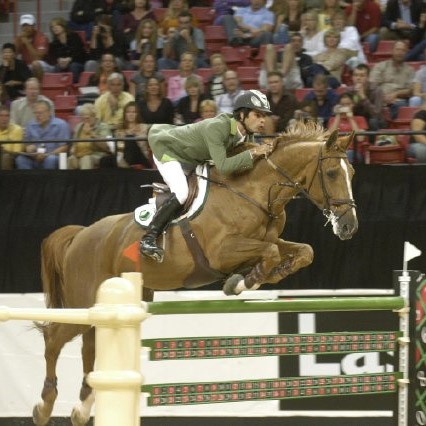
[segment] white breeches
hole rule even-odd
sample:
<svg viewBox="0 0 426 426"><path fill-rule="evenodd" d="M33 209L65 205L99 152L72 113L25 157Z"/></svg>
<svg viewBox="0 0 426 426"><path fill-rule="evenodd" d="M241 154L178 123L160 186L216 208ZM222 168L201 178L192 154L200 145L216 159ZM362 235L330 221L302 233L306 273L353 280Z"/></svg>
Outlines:
<svg viewBox="0 0 426 426"><path fill-rule="evenodd" d="M164 163L160 162L154 155L153 157L154 161L157 167L165 182L169 187L172 193L174 193L180 204L183 205L187 199L189 191L188 188L187 179L183 171L181 164L177 161L168 161Z"/></svg>

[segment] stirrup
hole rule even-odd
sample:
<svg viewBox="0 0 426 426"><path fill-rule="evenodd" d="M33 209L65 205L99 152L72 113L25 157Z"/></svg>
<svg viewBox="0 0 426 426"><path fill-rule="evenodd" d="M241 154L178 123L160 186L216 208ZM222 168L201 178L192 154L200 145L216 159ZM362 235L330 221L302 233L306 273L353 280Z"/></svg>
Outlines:
<svg viewBox="0 0 426 426"><path fill-rule="evenodd" d="M146 257L154 260L159 263L162 263L164 259L164 250L154 245L148 246L144 246L144 242L142 239L140 246L140 251L142 255Z"/></svg>

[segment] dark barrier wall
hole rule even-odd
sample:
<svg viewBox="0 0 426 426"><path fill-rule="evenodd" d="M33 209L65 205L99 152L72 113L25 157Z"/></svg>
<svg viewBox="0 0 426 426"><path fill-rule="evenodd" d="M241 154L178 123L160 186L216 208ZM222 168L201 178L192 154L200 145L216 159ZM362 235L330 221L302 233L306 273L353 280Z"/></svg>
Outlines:
<svg viewBox="0 0 426 426"><path fill-rule="evenodd" d="M358 207L359 230L352 240L342 242L332 234L330 225L324 228L325 219L317 209L304 199L293 200L287 207L288 221L284 234L285 239L312 244L315 252L314 264L282 282L278 288L390 288L392 284L392 269L402 269L403 241L408 240L424 252L423 256L410 262L410 269L426 270L426 167L419 165L392 166L358 166L354 180L354 194ZM158 172L108 169L84 171L0 171L0 292L41 292L40 278L40 243L49 233L62 226L69 224L87 225L105 216L130 211L147 200L150 193L148 189L140 189L139 186L158 179ZM219 288L215 285L208 288Z"/></svg>

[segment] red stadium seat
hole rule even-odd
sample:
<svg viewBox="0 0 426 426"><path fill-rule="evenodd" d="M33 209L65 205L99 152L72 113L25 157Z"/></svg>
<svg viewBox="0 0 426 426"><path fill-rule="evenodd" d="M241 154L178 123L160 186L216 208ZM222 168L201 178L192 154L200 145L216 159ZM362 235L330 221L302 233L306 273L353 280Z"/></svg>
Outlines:
<svg viewBox="0 0 426 426"><path fill-rule="evenodd" d="M71 93L72 89L72 82L73 80L71 72L65 72L63 73L45 73L43 77L41 88L42 88L42 94L54 100L55 96L60 95L66 95Z"/></svg>
<svg viewBox="0 0 426 426"><path fill-rule="evenodd" d="M237 72L241 87L244 89L259 89L259 83L258 78L259 80L260 67L253 66L245 67L247 66L237 67L236 72Z"/></svg>

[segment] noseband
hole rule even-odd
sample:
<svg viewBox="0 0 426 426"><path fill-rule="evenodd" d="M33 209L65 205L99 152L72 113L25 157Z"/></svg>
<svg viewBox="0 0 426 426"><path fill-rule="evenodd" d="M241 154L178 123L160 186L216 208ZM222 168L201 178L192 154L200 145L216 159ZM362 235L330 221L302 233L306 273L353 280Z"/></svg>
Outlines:
<svg viewBox="0 0 426 426"><path fill-rule="evenodd" d="M327 219L325 226L334 219L338 221L351 209L356 207L355 201L352 199L336 199L329 196L324 180L323 165L323 161L329 159L343 159L347 158L345 154L323 155L323 147L322 144L319 153L316 167L308 186L306 190L300 183L295 181L269 158L265 159L271 167L288 181L288 186L292 187L302 194L321 210L324 215ZM324 205L323 207L314 199L310 193L315 177L318 173L320 184L324 199ZM347 208L338 216L336 216L333 207L337 207L343 205L347 205Z"/></svg>

